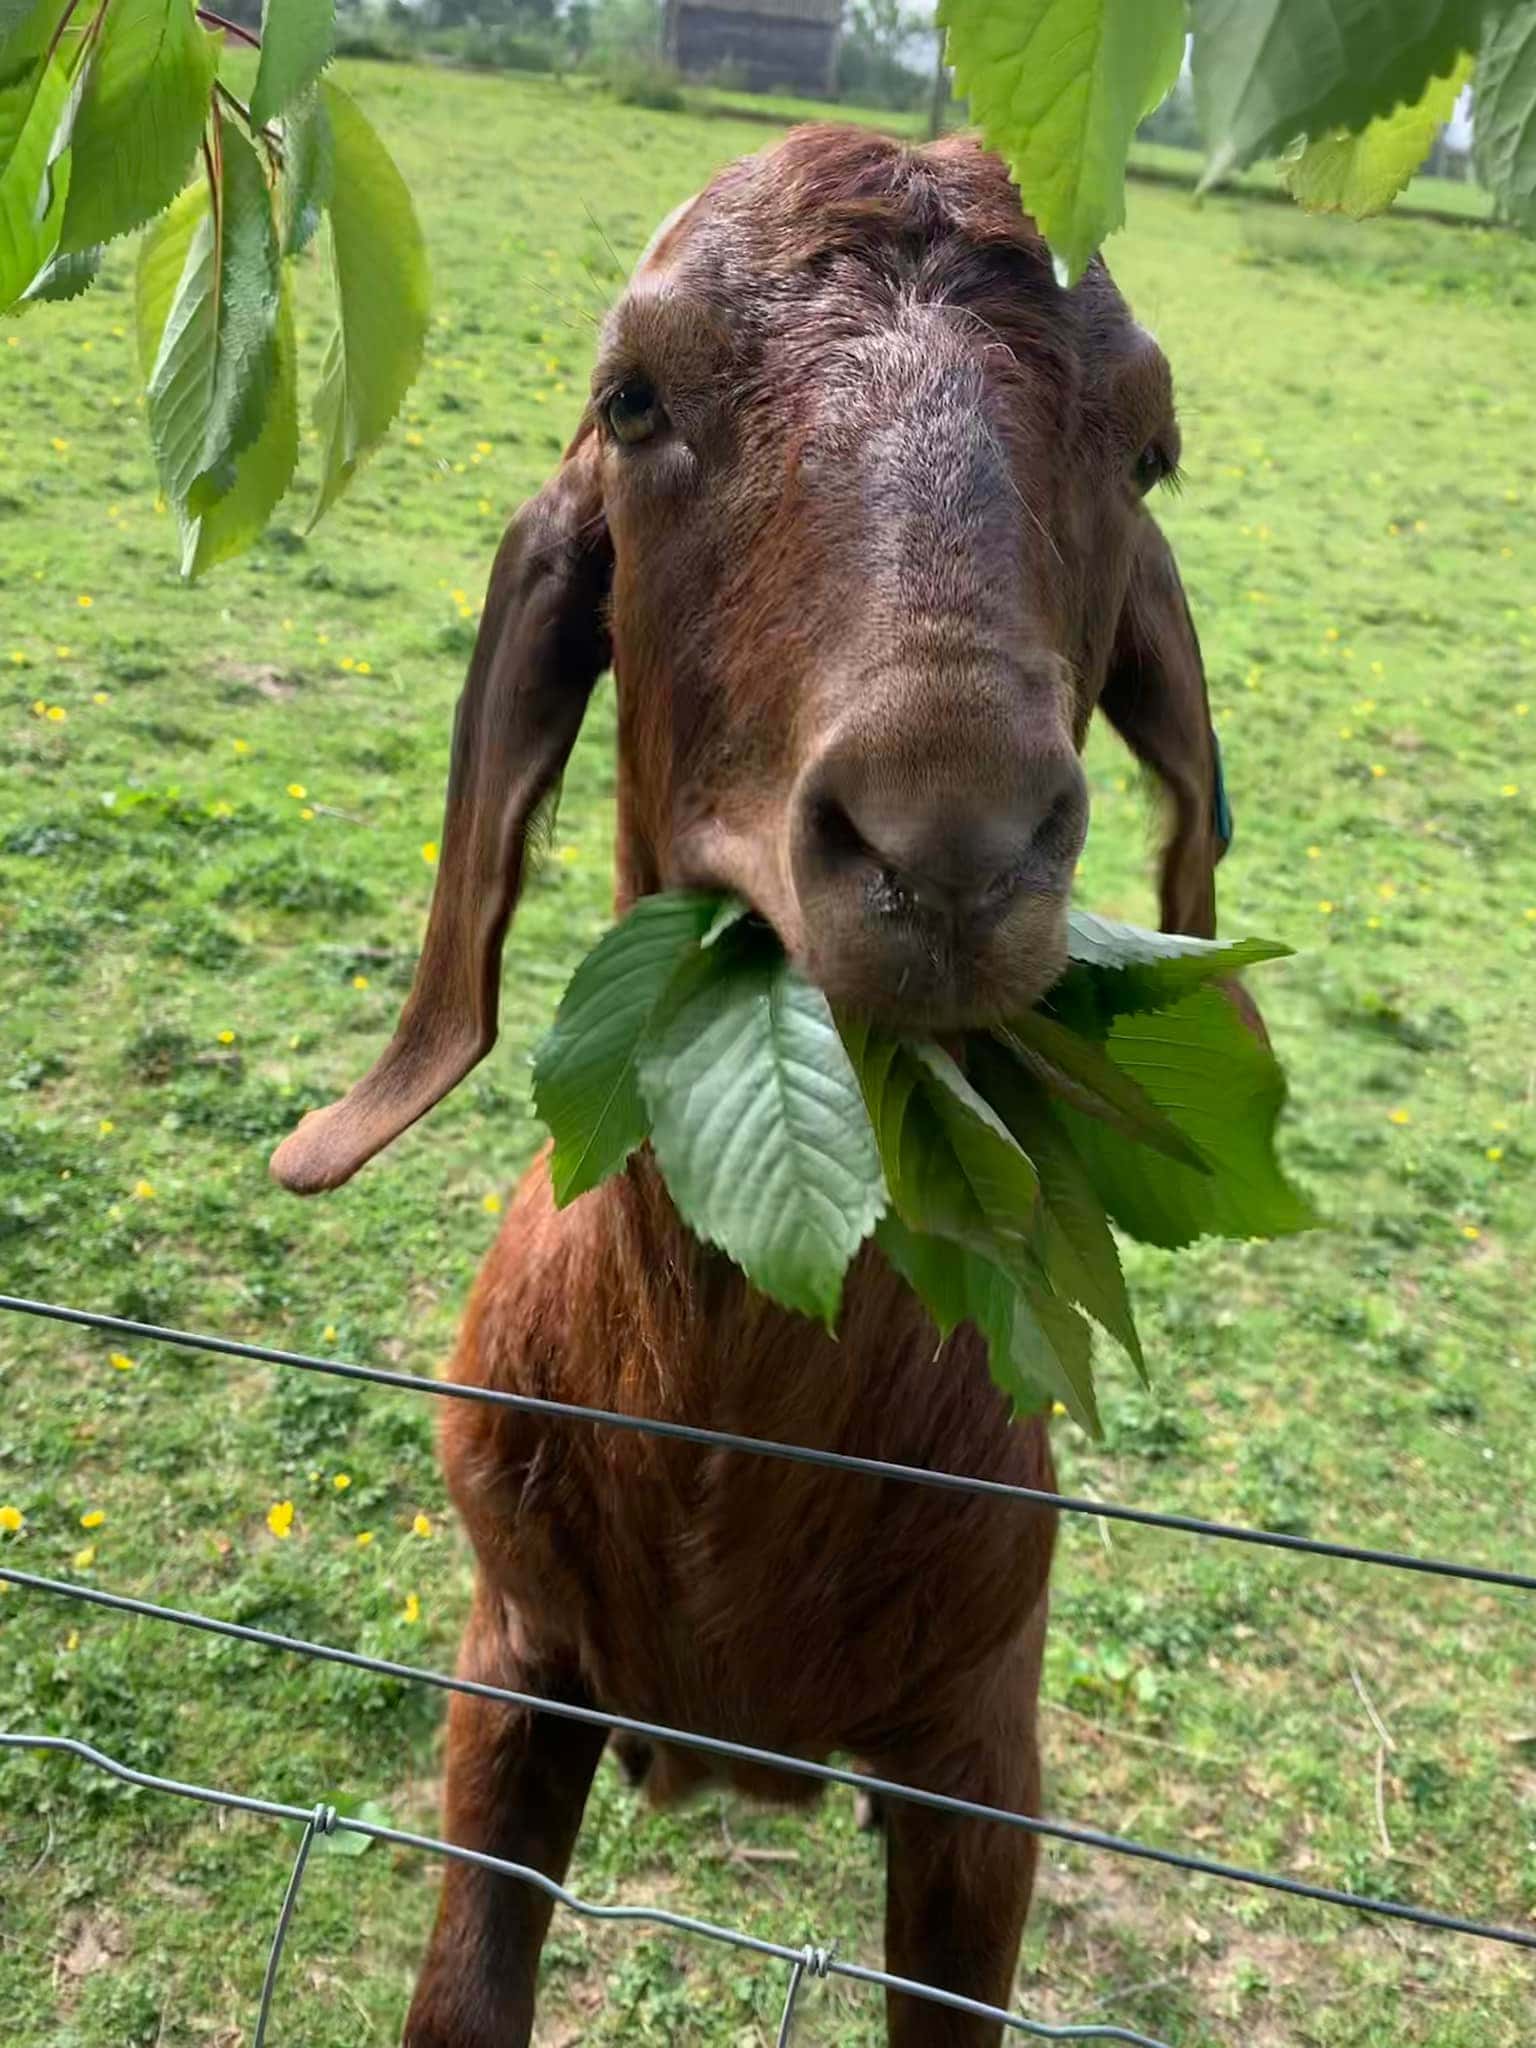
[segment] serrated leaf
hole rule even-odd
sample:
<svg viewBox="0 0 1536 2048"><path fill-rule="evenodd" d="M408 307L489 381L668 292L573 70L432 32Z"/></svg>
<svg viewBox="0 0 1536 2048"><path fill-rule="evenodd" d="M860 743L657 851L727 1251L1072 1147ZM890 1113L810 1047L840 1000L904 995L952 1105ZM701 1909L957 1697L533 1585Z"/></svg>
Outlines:
<svg viewBox="0 0 1536 2048"><path fill-rule="evenodd" d="M1068 917L1069 968L1045 998L1048 1010L1088 1037L1101 1037L1115 1016L1168 1007L1200 985L1235 974L1252 965L1289 956L1292 948L1257 937L1233 941L1211 940L1147 930L1074 910Z"/></svg>
<svg viewBox="0 0 1536 2048"><path fill-rule="evenodd" d="M938 21L947 34L946 58L988 144L1006 158L1023 201L1052 248L1064 284L1076 281L1105 237L1123 223L1125 169L1129 145L1138 122L1162 100L1178 76L1184 45L1184 8L1180 0L941 0Z"/></svg>
<svg viewBox="0 0 1536 2048"><path fill-rule="evenodd" d="M161 241L158 222L143 246L154 258L141 295L141 346L148 326L160 325L155 355L147 380L147 411L152 440L165 494L186 524L202 516L234 486L236 458L260 433L275 372L275 333L280 291L275 231L266 182L253 148L231 123L224 122L222 138L223 178L217 205L204 200L200 215L182 199L165 218L166 239ZM171 247L192 219L183 264L167 308L160 316Z"/></svg>
<svg viewBox="0 0 1536 2048"><path fill-rule="evenodd" d="M0 178L4 173L31 118L33 106L46 77L46 59L66 0L24 0L8 16L0 15Z"/></svg>
<svg viewBox="0 0 1536 2048"><path fill-rule="evenodd" d="M19 121L4 172L0 176L0 310L10 310L47 269L55 251L67 201L70 167L67 154L55 162L49 153L69 96L69 81L56 60L43 69L40 59L30 75L24 102L19 93L10 108Z"/></svg>
<svg viewBox="0 0 1536 2048"><path fill-rule="evenodd" d="M1050 1093L1088 1118L1100 1121L1134 1143L1153 1148L1198 1172L1204 1169L1201 1156L1140 1085L1101 1046L1043 1013L1034 1011L1012 1020L995 1036Z"/></svg>
<svg viewBox="0 0 1536 2048"><path fill-rule="evenodd" d="M287 111L305 90L313 85L331 57L335 30L335 0L263 0L260 59L250 102L252 119L262 125Z"/></svg>
<svg viewBox="0 0 1536 2048"><path fill-rule="evenodd" d="M1085 1309L1126 1351L1144 1378L1145 1364L1118 1255L1103 1204L1041 1086L1000 1048L981 1039L971 1041L969 1060L976 1083L1029 1158L1038 1178L1042 1197L1041 1260L1056 1292Z"/></svg>
<svg viewBox="0 0 1536 2048"><path fill-rule="evenodd" d="M135 329L140 375L147 386L157 366L171 309L176 299L194 237L209 212L207 186L200 181L188 186L146 232L139 245L135 276Z"/></svg>
<svg viewBox="0 0 1536 2048"><path fill-rule="evenodd" d="M272 381L267 394L265 415L257 439L234 458L234 477L229 489L200 515L189 514L182 519L182 573L189 581L248 547L262 533L291 481L298 457L297 353L290 289L284 276L279 306Z"/></svg>
<svg viewBox="0 0 1536 2048"><path fill-rule="evenodd" d="M1300 135L1320 135L1339 126L1352 131L1421 97L1432 78L1444 76L1478 41L1484 0L1393 0L1389 10L1378 0L1190 0L1195 92L1209 153L1204 186L1261 155L1281 151Z"/></svg>
<svg viewBox="0 0 1536 2048"><path fill-rule="evenodd" d="M782 1303L833 1325L847 1265L885 1207L879 1160L858 1084L823 994L797 976L775 947L749 931L725 937L700 960L697 980L656 1029L640 1056L640 1089L652 1116L652 1146L683 1219L702 1237L729 1253L753 1283Z"/></svg>
<svg viewBox="0 0 1536 2048"><path fill-rule="evenodd" d="M311 524L324 514L386 432L419 368L426 336L429 288L425 248L409 193L383 144L351 98L327 81L320 88L331 129L334 167L330 208L332 260L339 320L328 347L313 410L322 443L322 475Z"/></svg>
<svg viewBox="0 0 1536 2048"><path fill-rule="evenodd" d="M1357 220L1386 210L1425 162L1440 126L1451 117L1458 97L1472 75L1472 58L1468 54L1446 78L1433 79L1418 101L1374 120L1356 134L1339 128L1308 141L1299 154L1283 163L1281 176L1292 195L1308 212L1339 212Z"/></svg>
<svg viewBox="0 0 1536 2048"><path fill-rule="evenodd" d="M80 61L90 67L74 128L72 173L60 244L63 253L72 253L130 231L158 214L179 192L208 118L218 46L198 25L193 0L111 0L95 42Z"/></svg>
<svg viewBox="0 0 1536 2048"><path fill-rule="evenodd" d="M1038 1401L1037 1389L1060 1402L1085 1431L1096 1438L1103 1435L1093 1385L1091 1330L1071 1305L1047 1290L1026 1286L1016 1300L1008 1379L1000 1382L1005 1392L1014 1392L1009 1379L1019 1388L1014 1400L1019 1407Z"/></svg>
<svg viewBox="0 0 1536 2048"><path fill-rule="evenodd" d="M638 1053L686 961L697 955L722 907L718 897L690 892L667 892L642 899L581 963L566 990L553 1025L534 1055L533 1089L536 1108L555 1139L550 1170L556 1204L562 1207L616 1172L650 1133L650 1117L639 1088Z"/></svg>
<svg viewBox="0 0 1536 2048"><path fill-rule="evenodd" d="M1201 989L1167 1011L1117 1019L1106 1043L1106 1053L1196 1148L1207 1169L1204 1174L1128 1138L1108 1124L1061 1105L1057 1112L1109 1216L1134 1237L1172 1249L1209 1234L1242 1239L1277 1236L1313 1227L1318 1220L1309 1202L1284 1177L1275 1154L1274 1134L1286 1093L1283 1075L1273 1055L1244 1024L1233 1005L1217 990Z"/></svg>
<svg viewBox="0 0 1536 2048"><path fill-rule="evenodd" d="M1496 199L1501 214L1530 232L1536 232L1536 0L1521 0L1488 15L1476 66L1474 145L1479 178Z"/></svg>
<svg viewBox="0 0 1536 2048"><path fill-rule="evenodd" d="M991 1106L971 1086L954 1061L935 1045L897 1040L851 1018L840 1026L866 1102L892 1206L910 1229L955 1240L1013 1274L1044 1278L1031 1244L1038 1188L1032 1166Z"/></svg>
<svg viewBox="0 0 1536 2048"><path fill-rule="evenodd" d="M910 1287L931 1315L942 1341L964 1322L972 1323L987 1345L990 1375L1021 1413L1035 1412L1048 1405L1052 1395L1044 1386L1030 1381L1015 1353L1015 1324L1019 1285L1003 1268L953 1240L912 1230L893 1213L887 1213L876 1226L875 1243L893 1268Z"/></svg>
<svg viewBox="0 0 1536 2048"><path fill-rule="evenodd" d="M333 188L334 171L333 148L329 118L318 91L311 91L299 99L284 118L281 192L283 253L290 258L301 253L317 232Z"/></svg>
<svg viewBox="0 0 1536 2048"><path fill-rule="evenodd" d="M24 295L28 301L67 302L82 296L96 280L99 274L102 251L98 245L69 255L56 255L37 276Z"/></svg>

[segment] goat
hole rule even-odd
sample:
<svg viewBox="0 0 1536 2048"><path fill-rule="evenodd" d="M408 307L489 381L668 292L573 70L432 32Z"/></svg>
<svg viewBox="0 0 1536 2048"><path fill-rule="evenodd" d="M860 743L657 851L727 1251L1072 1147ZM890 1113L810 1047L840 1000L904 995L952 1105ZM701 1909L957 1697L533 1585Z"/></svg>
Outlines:
<svg viewBox="0 0 1536 2048"><path fill-rule="evenodd" d="M533 816L554 790L595 682L612 661L618 696L616 904L673 886L737 892L835 1002L937 1033L1028 1007L1062 968L1066 904L1089 813L1079 753L1096 703L1168 790L1173 824L1160 869L1164 925L1213 932L1219 777L1200 653L1171 553L1142 502L1179 454L1169 367L1098 261L1065 291L1000 162L966 138L913 149L853 128L813 127L726 169L660 229L604 330L589 403L560 469L503 538L454 732L442 855L421 962L390 1048L345 1099L307 1118L274 1156L277 1177L301 1193L337 1186L453 1087L494 1042L502 939L518 897ZM459 1669L477 1679L817 1759L842 1751L889 1777L1032 1813L1040 1800L1036 1717L1055 1521L1049 1512L450 1402L441 1457L479 1568ZM736 1268L683 1227L645 1150L616 1178L557 1212L544 1154L527 1171L475 1286L449 1370L454 1380L1051 1489L1047 1422L1012 1418L969 1325L940 1346L922 1307L868 1245L851 1268L836 1338L751 1292ZM894 1973L1006 2005L1037 1863L1026 1832L894 1803L886 1815L886 1961ZM463 1695L449 1709L444 1825L451 1840L562 1875L604 1743L602 1729ZM518 2048L529 2041L549 1899L507 1878L452 1864L404 2033L408 2048ZM975 2048L998 2039L996 2024L892 1994L887 2025L894 2048ZM719 1770L665 1748L650 1758L649 1791L672 1800ZM747 1767L726 1774L748 1792L800 1801L804 1780Z"/></svg>

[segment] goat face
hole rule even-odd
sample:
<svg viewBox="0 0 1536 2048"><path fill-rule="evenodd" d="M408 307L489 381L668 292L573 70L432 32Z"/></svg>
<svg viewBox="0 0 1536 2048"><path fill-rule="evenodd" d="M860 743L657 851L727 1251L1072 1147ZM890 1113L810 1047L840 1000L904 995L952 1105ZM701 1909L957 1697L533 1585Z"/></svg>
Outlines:
<svg viewBox="0 0 1536 2048"><path fill-rule="evenodd" d="M1169 787L1177 821L1164 872L1164 921L1211 929L1213 760L1203 674L1175 569L1141 499L1178 457L1168 368L1099 265L1065 292L1000 163L967 140L916 151L857 130L813 128L727 170L660 230L604 330L590 406L559 474L515 520L499 556L458 721L437 894L417 980L389 1052L344 1102L305 1122L274 1164L300 1190L334 1185L452 1086L493 1040L500 944L518 889L529 816L558 778L592 684L611 656L618 680L620 898L674 885L732 889L770 920L797 963L836 1000L933 1030L980 1022L1030 1004L1062 966L1066 902L1089 808L1077 752L1097 700Z"/></svg>

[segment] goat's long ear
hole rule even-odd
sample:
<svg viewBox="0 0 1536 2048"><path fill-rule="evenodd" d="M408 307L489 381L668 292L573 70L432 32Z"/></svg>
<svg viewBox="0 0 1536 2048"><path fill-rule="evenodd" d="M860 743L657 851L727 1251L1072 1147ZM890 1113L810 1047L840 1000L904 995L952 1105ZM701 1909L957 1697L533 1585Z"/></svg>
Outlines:
<svg viewBox="0 0 1536 2048"><path fill-rule="evenodd" d="M1216 935L1215 870L1232 836L1218 748L1212 725L1200 647L1171 548L1149 516L1144 522L1099 706L1139 759L1161 779L1169 804L1170 828L1160 863L1160 914L1163 929L1207 937Z"/></svg>
<svg viewBox="0 0 1536 2048"><path fill-rule="evenodd" d="M490 1049L496 1037L502 942L521 887L530 823L565 768L593 685L609 661L606 609L611 557L603 519L595 440L588 433L544 491L518 511L499 549L466 682L455 717L441 854L424 947L391 1043L370 1071L343 1099L307 1116L272 1157L273 1175L293 1192L309 1194L338 1186L447 1094Z"/></svg>

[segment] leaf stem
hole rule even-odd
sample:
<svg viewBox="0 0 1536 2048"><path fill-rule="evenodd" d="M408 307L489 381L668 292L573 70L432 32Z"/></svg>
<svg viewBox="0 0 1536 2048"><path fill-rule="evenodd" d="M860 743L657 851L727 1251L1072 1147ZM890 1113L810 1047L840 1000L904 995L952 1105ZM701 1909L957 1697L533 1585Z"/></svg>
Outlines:
<svg viewBox="0 0 1536 2048"><path fill-rule="evenodd" d="M200 6L195 9L197 17L204 25L219 28L258 51L262 47L260 37L237 23L208 8Z"/></svg>
<svg viewBox="0 0 1536 2048"><path fill-rule="evenodd" d="M241 118L253 138L259 138L280 167L282 159L281 150L276 131L269 125L263 127L255 122L249 105L243 101L221 80L216 78L214 82L214 93Z"/></svg>
<svg viewBox="0 0 1536 2048"><path fill-rule="evenodd" d="M42 67L45 73L56 54L74 15L80 0L68 0L68 3L50 39Z"/></svg>

